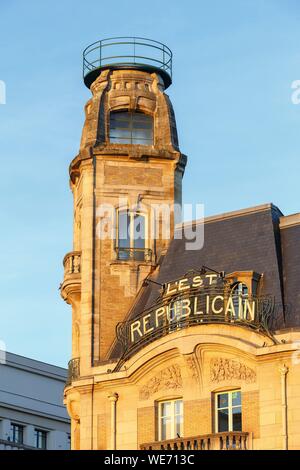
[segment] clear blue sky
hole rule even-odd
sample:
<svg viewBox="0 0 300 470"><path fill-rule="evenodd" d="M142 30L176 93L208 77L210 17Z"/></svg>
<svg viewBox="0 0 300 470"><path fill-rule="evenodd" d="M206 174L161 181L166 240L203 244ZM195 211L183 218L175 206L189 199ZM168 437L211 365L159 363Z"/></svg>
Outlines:
<svg viewBox="0 0 300 470"><path fill-rule="evenodd" d="M182 151L190 157L184 180L184 202L205 202L206 215L214 214L272 201L286 214L300 211L299 157L300 107L291 103L291 83L300 78L300 5L298 0L207 0L166 1L156 0L149 2L116 0L112 2L93 0L78 1L70 0L0 0L0 80L5 80L7 88L7 105L0 105L1 207L1 236L0 338L12 352L65 366L70 356L71 332L71 310L60 298L58 288L63 276L62 261L64 254L72 249L72 199L68 184L68 165L78 150L83 120L83 107L90 94L81 80L81 52L86 45L100 38L124 35L144 36L166 42L174 52L174 82L168 92L174 104Z"/></svg>

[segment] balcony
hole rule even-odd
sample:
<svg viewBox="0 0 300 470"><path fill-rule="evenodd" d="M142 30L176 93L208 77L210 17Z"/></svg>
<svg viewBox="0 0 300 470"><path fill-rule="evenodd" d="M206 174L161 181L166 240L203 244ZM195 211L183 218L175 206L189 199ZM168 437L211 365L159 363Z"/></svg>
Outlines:
<svg viewBox="0 0 300 470"><path fill-rule="evenodd" d="M80 358L72 358L68 363L68 373L66 382L66 386L67 386L71 385L72 381L77 380L80 376Z"/></svg>
<svg viewBox="0 0 300 470"><path fill-rule="evenodd" d="M117 255L117 259L121 261L132 261L147 262L151 262L152 260L152 250L143 248L142 249L138 248L125 248L117 247L116 249Z"/></svg>
<svg viewBox="0 0 300 470"><path fill-rule="evenodd" d="M252 450L252 441L251 434L244 432L224 432L222 433L218 433L184 438L180 438L143 444L140 447L141 450L164 450L168 451L173 450L177 451L192 450Z"/></svg>
<svg viewBox="0 0 300 470"><path fill-rule="evenodd" d="M3 450L40 450L35 447L30 446L23 444L18 443L8 440L0 439L0 451Z"/></svg>
<svg viewBox="0 0 300 470"><path fill-rule="evenodd" d="M63 298L67 303L71 303L70 300L70 296L73 294L80 293L81 289L81 252L76 251L68 253L65 257L63 261L64 269L64 279L61 285L61 294Z"/></svg>

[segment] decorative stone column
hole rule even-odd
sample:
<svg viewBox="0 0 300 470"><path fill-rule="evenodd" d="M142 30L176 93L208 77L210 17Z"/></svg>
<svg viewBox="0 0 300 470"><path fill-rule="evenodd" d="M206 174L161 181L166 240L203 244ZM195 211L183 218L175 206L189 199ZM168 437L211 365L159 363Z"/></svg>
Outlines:
<svg viewBox="0 0 300 470"><path fill-rule="evenodd" d="M111 428L110 443L110 450L116 450L116 431L117 433L116 426L116 409L117 405L118 395L117 393L113 393L108 396L108 398L111 403L111 423L110 430Z"/></svg>
<svg viewBox="0 0 300 470"><path fill-rule="evenodd" d="M289 370L289 369L284 363L279 369L279 370L281 377L281 392L282 414L282 438L283 436L282 446L283 450L288 450L288 427L287 404L287 374Z"/></svg>

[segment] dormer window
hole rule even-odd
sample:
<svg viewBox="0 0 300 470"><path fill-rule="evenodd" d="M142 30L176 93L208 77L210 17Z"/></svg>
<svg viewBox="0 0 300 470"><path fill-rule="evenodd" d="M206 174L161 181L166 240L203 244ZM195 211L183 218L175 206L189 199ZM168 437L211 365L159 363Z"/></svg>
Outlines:
<svg viewBox="0 0 300 470"><path fill-rule="evenodd" d="M149 145L153 145L153 120L152 116L137 112L121 112L117 111L110 113L110 121L109 138L111 143L132 144Z"/></svg>
<svg viewBox="0 0 300 470"><path fill-rule="evenodd" d="M249 293L247 285L246 285L242 282L236 282L232 287L231 292L235 313L236 318L242 317L241 316L241 312L245 311L244 310L244 306L246 301L249 297Z"/></svg>

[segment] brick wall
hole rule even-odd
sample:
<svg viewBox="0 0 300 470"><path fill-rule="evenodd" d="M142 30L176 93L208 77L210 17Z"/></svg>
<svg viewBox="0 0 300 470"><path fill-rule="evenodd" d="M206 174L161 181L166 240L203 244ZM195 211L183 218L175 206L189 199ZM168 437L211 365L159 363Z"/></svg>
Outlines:
<svg viewBox="0 0 300 470"><path fill-rule="evenodd" d="M242 392L242 430L246 432L252 432L255 439L260 437L259 425L260 427L259 418L259 391L252 391L250 392Z"/></svg>
<svg viewBox="0 0 300 470"><path fill-rule="evenodd" d="M157 408L154 406L147 407L141 408L137 410L138 416L137 415L138 433L138 449L142 443L146 443L155 441L157 436L156 435Z"/></svg>
<svg viewBox="0 0 300 470"><path fill-rule="evenodd" d="M211 417L211 401L208 399L202 399L198 400L193 400L184 402L184 436L187 437L208 434L212 432L211 427L212 418Z"/></svg>

